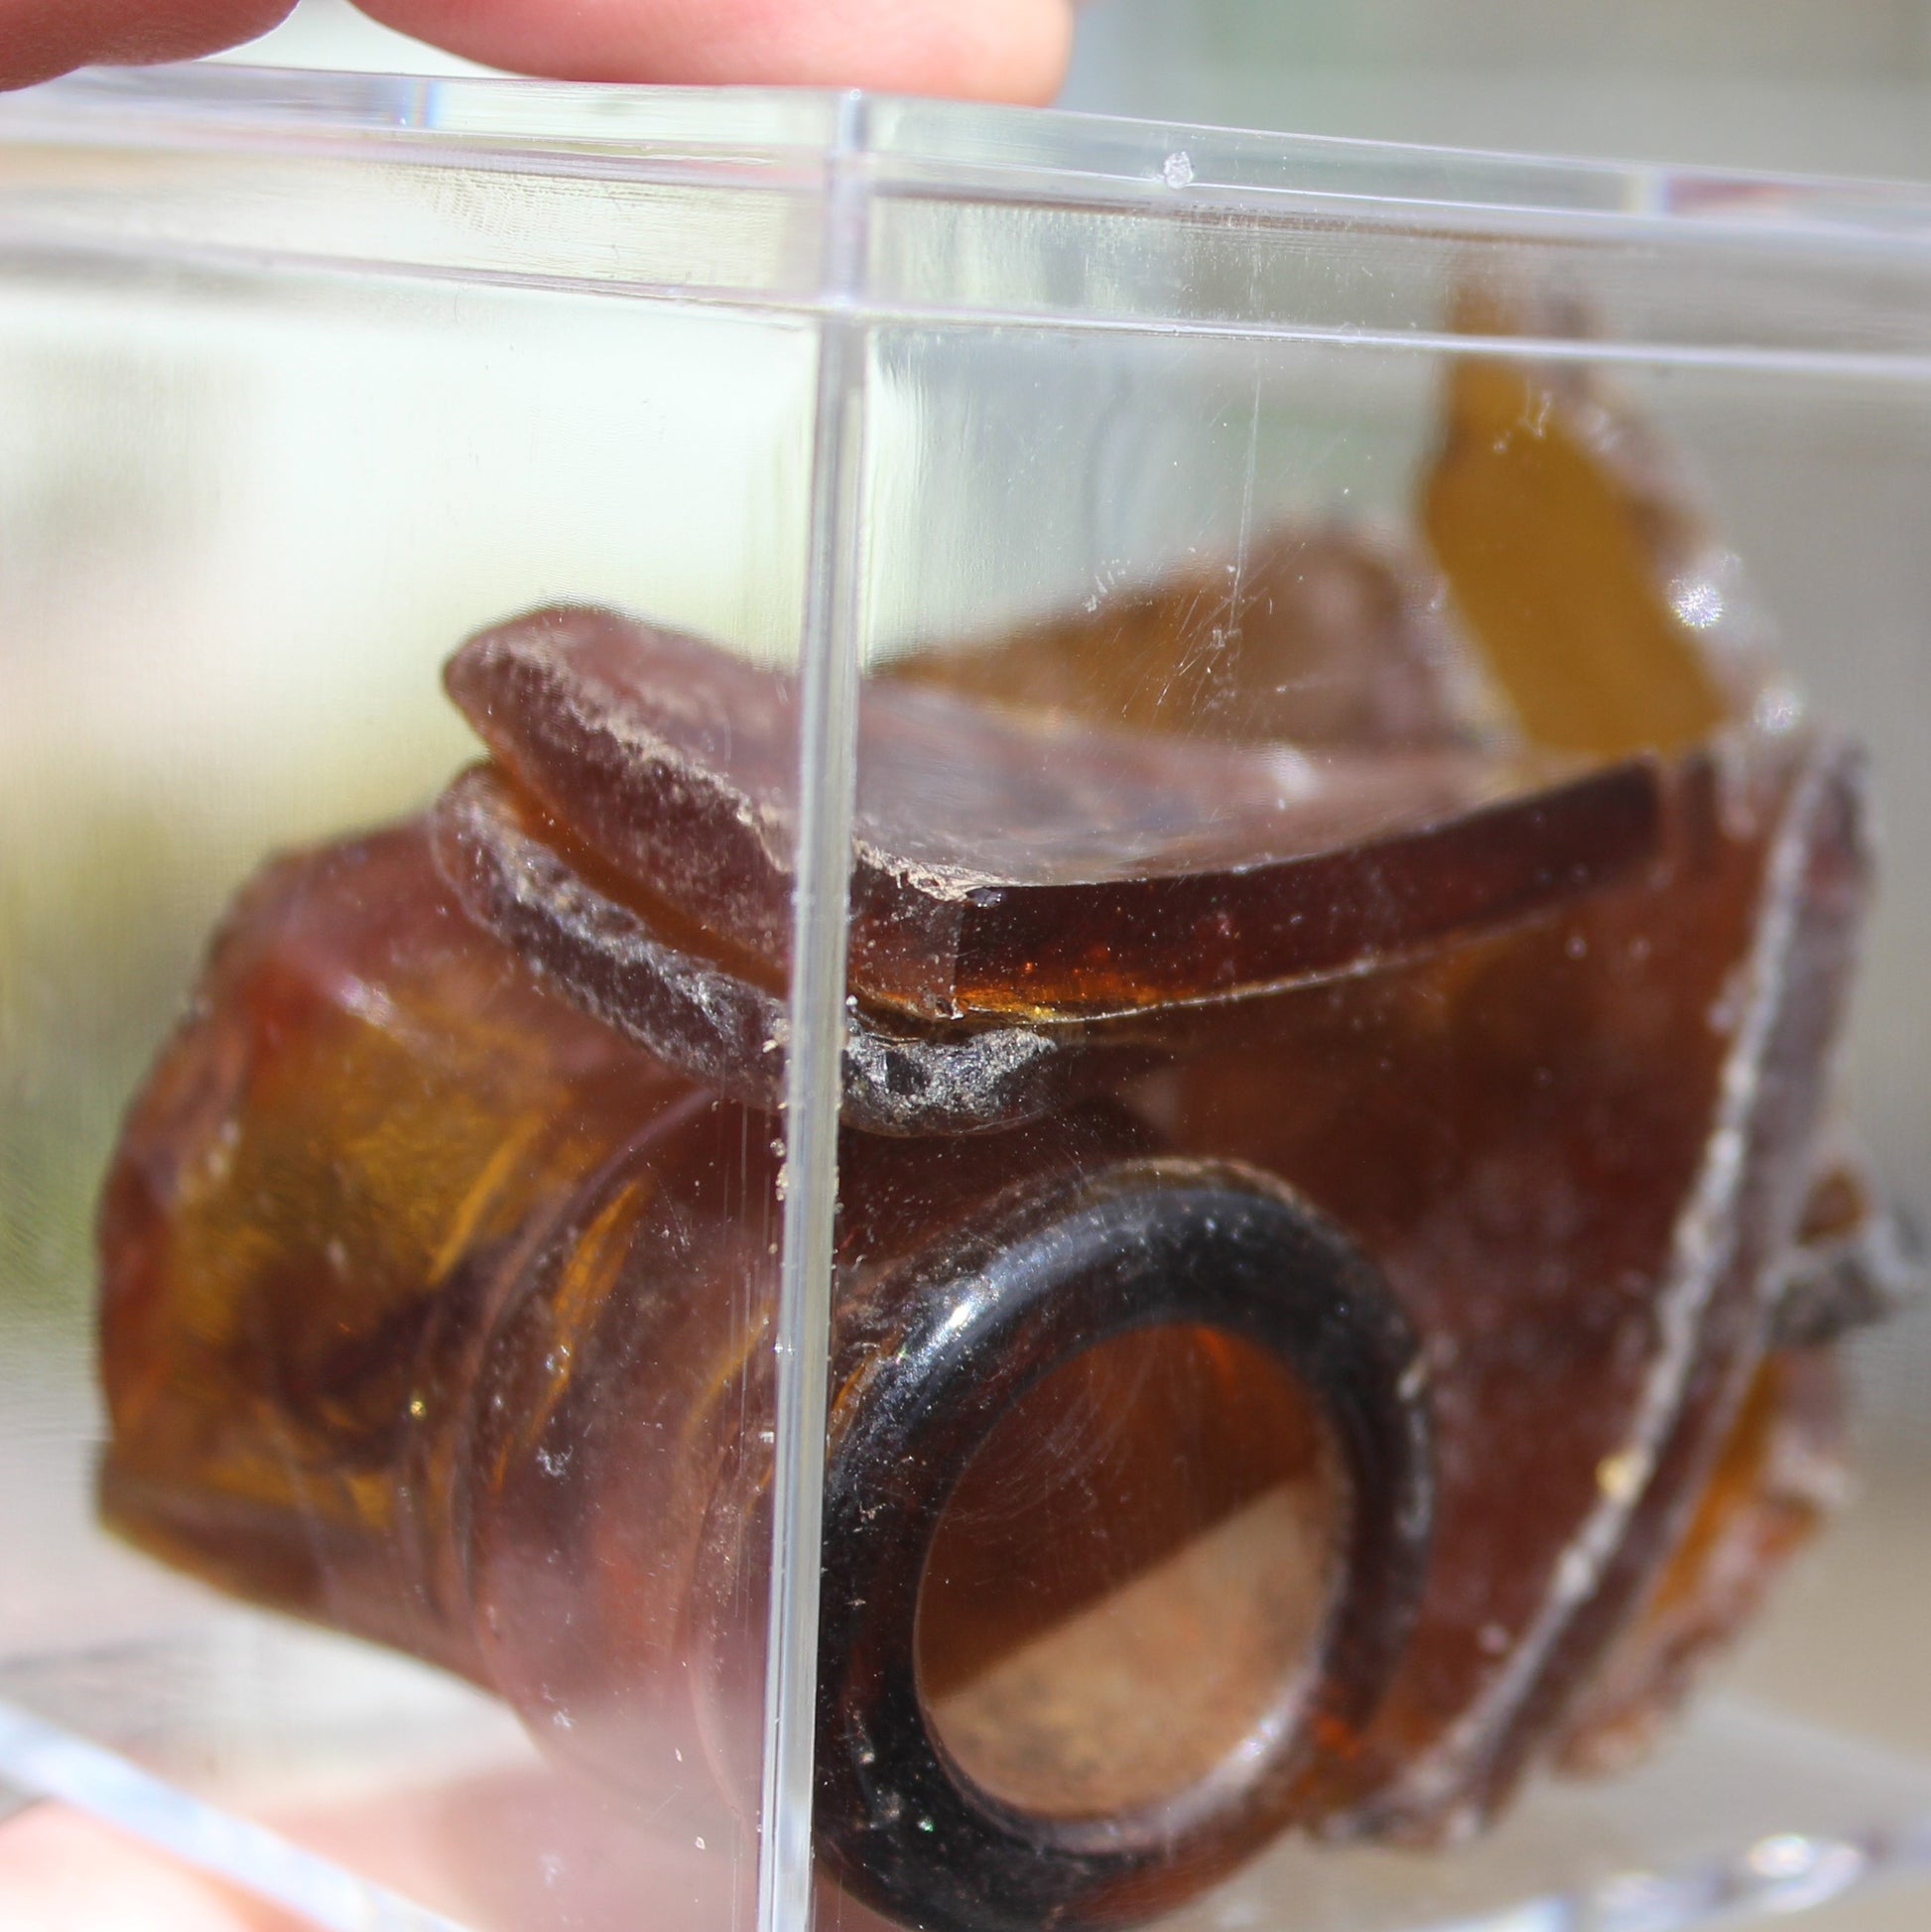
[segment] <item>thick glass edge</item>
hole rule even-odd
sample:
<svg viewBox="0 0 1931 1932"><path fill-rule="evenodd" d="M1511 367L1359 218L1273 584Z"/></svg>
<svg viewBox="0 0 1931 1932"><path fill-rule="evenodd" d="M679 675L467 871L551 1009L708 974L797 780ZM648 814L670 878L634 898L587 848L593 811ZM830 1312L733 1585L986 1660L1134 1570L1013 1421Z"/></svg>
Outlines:
<svg viewBox="0 0 1931 1932"><path fill-rule="evenodd" d="M1000 193L1038 202L1129 201L1173 213L1316 199L1362 204L1355 212L1489 214L1703 233L1715 225L1768 236L1785 231L1931 252L1931 185L1872 179L1807 177L1572 159L1212 127L930 99L877 96L866 101L863 168L876 187ZM267 142L384 137L469 156L478 146L514 154L589 152L652 161L821 161L836 151L847 97L833 90L612 86L489 76L405 76L191 64L157 68L88 70L0 99L0 140L96 139L111 126L122 140Z"/></svg>

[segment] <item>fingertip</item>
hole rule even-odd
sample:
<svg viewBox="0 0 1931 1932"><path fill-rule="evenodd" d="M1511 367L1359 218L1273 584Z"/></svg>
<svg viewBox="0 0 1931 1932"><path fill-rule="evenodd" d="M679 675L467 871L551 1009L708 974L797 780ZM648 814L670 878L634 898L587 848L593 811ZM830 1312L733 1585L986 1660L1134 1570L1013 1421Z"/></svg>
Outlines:
<svg viewBox="0 0 1931 1932"><path fill-rule="evenodd" d="M1029 103L1050 101L1065 77L1073 37L1072 0L586 0L561 11L547 0L357 0L364 10L387 25L485 64L563 79L667 83L829 86Z"/></svg>
<svg viewBox="0 0 1931 1932"><path fill-rule="evenodd" d="M0 90L34 84L87 64L145 64L193 59L256 39L280 23L292 9L295 0L169 0L169 4L144 4L144 0L0 0Z"/></svg>
<svg viewBox="0 0 1931 1932"><path fill-rule="evenodd" d="M971 42L964 48L947 47L943 41L933 50L938 58L924 70L894 83L872 82L878 88L950 97L1037 105L1050 104L1064 84L1073 47L1074 13L1071 0L987 0L970 11Z"/></svg>

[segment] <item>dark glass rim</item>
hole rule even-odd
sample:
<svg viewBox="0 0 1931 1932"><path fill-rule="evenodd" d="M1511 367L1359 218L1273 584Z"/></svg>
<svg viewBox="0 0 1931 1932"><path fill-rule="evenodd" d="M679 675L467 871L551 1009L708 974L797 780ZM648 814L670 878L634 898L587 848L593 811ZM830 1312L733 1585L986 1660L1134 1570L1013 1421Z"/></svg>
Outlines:
<svg viewBox="0 0 1931 1932"><path fill-rule="evenodd" d="M1423 1582L1432 1516L1431 1438L1416 1340L1391 1290L1348 1238L1286 1188L1254 1170L1191 1160L1124 1161L1025 1201L1012 1196L895 1285L896 1337L874 1352L866 1386L832 1443L827 1488L817 1785L817 1830L824 1857L851 1891L894 1915L947 1932L1033 1932L1036 1927L1122 1924L1228 1868L1287 1824L1321 1815L1325 1772L1371 1717L1407 1643ZM1212 1327L1255 1344L1288 1367L1327 1423L1352 1494L1329 1611L1314 1665L1283 1688L1287 1702L1201 1781L1123 1818L1084 1819L1026 1813L983 1792L959 1770L935 1734L917 1683L916 1618L926 1553L961 1473L1021 1396L1056 1368L1102 1342L1154 1325Z"/></svg>

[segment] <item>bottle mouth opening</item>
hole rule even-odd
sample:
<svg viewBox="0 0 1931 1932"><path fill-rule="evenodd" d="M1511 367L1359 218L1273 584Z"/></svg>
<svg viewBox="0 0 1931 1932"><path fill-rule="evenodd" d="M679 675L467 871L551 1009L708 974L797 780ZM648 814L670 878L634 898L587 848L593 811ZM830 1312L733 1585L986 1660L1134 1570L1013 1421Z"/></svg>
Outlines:
<svg viewBox="0 0 1931 1932"><path fill-rule="evenodd" d="M1162 1812L1205 1785L1246 1781L1275 1761L1318 1675L1346 1560L1352 1502L1344 1461L1322 1404L1279 1355L1228 1330L1167 1322L1110 1336L1057 1365L1002 1414L968 1459L941 1511L922 1571L913 1639L919 1700L937 1745L964 1780L1003 1806L1047 1820L1069 1822Z"/></svg>

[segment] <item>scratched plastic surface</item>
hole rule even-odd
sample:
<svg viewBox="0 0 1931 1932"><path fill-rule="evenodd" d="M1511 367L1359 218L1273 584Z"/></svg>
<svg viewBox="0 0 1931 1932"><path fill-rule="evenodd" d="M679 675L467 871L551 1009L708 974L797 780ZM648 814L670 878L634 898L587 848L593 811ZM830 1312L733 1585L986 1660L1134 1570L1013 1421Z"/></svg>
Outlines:
<svg viewBox="0 0 1931 1932"><path fill-rule="evenodd" d="M1907 1504L1925 1447L1883 1405L1911 1351L1909 1210L1931 1140L1908 967L1922 905L1872 843L1931 821L1896 656L1931 606L1911 533L1931 497L1928 213L1904 192L1625 180L1613 172L877 102L227 75L74 82L0 113L0 379L21 402L6 464L1 1246L0 1569L0 1783L62 1796L331 1926L803 1928L1662 1926L1821 1903L1927 1862L1931 1769L1912 1754L1709 1689L1796 1569L1829 1576L1863 1409L1871 1493Z"/></svg>

